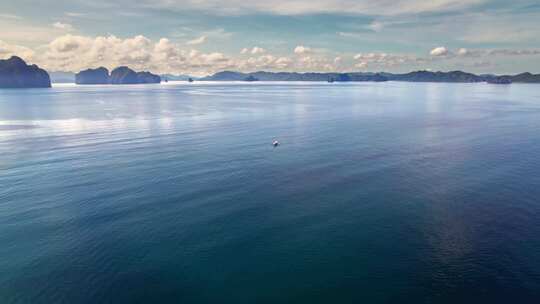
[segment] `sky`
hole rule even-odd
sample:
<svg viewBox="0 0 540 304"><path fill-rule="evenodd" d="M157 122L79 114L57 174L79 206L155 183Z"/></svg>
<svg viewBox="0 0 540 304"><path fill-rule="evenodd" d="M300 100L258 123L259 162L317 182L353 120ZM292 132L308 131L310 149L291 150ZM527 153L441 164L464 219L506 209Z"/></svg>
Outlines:
<svg viewBox="0 0 540 304"><path fill-rule="evenodd" d="M540 0L256 0L92 0L0 0L0 58L17 55L50 71L66 71L77 72L83 69L104 66L110 69L124 64L138 70L147 70L157 73L186 74L201 76L224 70L251 71L344 72L406 72L416 70L462 70L477 73L513 74L527 71L540 74Z"/></svg>

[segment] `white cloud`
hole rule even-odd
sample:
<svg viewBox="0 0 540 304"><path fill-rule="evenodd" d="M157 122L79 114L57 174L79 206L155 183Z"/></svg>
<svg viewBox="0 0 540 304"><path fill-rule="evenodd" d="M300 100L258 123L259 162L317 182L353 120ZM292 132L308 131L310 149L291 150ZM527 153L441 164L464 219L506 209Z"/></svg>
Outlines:
<svg viewBox="0 0 540 304"><path fill-rule="evenodd" d="M454 54L460 57L482 57L505 56L535 56L540 55L540 49L472 49L460 48L454 52L450 50L446 50L449 58L455 57Z"/></svg>
<svg viewBox="0 0 540 304"><path fill-rule="evenodd" d="M54 27L54 28L66 31L72 31L74 29L72 25L67 23L60 22L56 22L51 25Z"/></svg>
<svg viewBox="0 0 540 304"><path fill-rule="evenodd" d="M8 58L14 55L21 57L26 60L31 60L34 55L34 51L28 48L20 46L9 44L1 40L0 41L0 59Z"/></svg>
<svg viewBox="0 0 540 304"><path fill-rule="evenodd" d="M368 67L368 63L363 61L364 62L360 62L356 64L355 63L355 67L359 69L366 69Z"/></svg>
<svg viewBox="0 0 540 304"><path fill-rule="evenodd" d="M94 38L90 37L70 35L64 35L54 40L48 44L39 58L43 65L53 70L58 70L77 71L89 67L105 66L109 68L121 65L129 65L138 68L145 68L153 66L153 55L155 45L147 38L141 35L126 39L121 39L114 36L110 36L106 37L100 36ZM164 42L160 40L159 44Z"/></svg>
<svg viewBox="0 0 540 304"><path fill-rule="evenodd" d="M18 15L8 14L0 14L0 19L7 19L16 20L20 20L23 18L19 16Z"/></svg>
<svg viewBox="0 0 540 304"><path fill-rule="evenodd" d="M430 53L431 56L435 56L436 57L441 56L445 56L449 54L447 48L440 46L442 47L437 47L431 50Z"/></svg>
<svg viewBox="0 0 540 304"><path fill-rule="evenodd" d="M248 48L243 48L240 52L240 54L246 55L247 54L255 55L259 55L267 52L266 51L264 48L263 48L256 46L250 49Z"/></svg>
<svg viewBox="0 0 540 304"><path fill-rule="evenodd" d="M207 36L202 36L195 39L191 40L190 40L185 43L188 45L197 45L205 43L207 39Z"/></svg>
<svg viewBox="0 0 540 304"><path fill-rule="evenodd" d="M540 55L540 49L492 49L494 50L489 50L486 52L488 55L503 56L533 56Z"/></svg>
<svg viewBox="0 0 540 304"><path fill-rule="evenodd" d="M243 62L240 62L241 67L244 69L250 70L271 69L275 68L275 64L277 60L277 58L272 55L261 55L263 56L256 57L252 57Z"/></svg>
<svg viewBox="0 0 540 304"><path fill-rule="evenodd" d="M264 49L256 46L252 48L251 53L252 54L254 55L259 54L265 53L267 51Z"/></svg>
<svg viewBox="0 0 540 304"><path fill-rule="evenodd" d="M82 17L86 15L87 14L76 12L66 12L65 15L69 17Z"/></svg>
<svg viewBox="0 0 540 304"><path fill-rule="evenodd" d="M287 57L279 57L275 62L277 68L280 69L284 69L289 67L293 64L293 60Z"/></svg>
<svg viewBox="0 0 540 304"><path fill-rule="evenodd" d="M203 60L209 63L215 63L224 62L228 61L228 58L223 54L218 52L215 52L207 54L202 54L200 55Z"/></svg>
<svg viewBox="0 0 540 304"><path fill-rule="evenodd" d="M388 68L400 66L405 65L414 65L425 61L424 59L417 57L409 55L392 54L382 53L361 53L356 55L352 58L360 63L365 63L364 67L368 65L380 68Z"/></svg>
<svg viewBox="0 0 540 304"><path fill-rule="evenodd" d="M55 39L48 44L29 56L35 63L50 71L70 71L77 72L84 69L103 66L109 69L122 65L126 65L138 70L148 70L158 73L188 73L196 75L202 75L228 69L235 69L240 66L241 60L231 58L220 52L213 52L207 53L182 48L182 45L176 44L165 37L155 42L141 35L124 39L113 36L105 36L91 37L75 35L64 35ZM0 55L11 53L17 53L21 50L29 51L29 49L17 49L12 46L6 47L3 42L0 46Z"/></svg>
<svg viewBox="0 0 540 304"><path fill-rule="evenodd" d="M457 55L460 56L466 56L470 53L469 52L466 48L460 48L459 50L458 48Z"/></svg>
<svg viewBox="0 0 540 304"><path fill-rule="evenodd" d="M384 28L385 24L381 22L377 21L374 21L368 25L368 29L369 29L375 32L379 32Z"/></svg>
<svg viewBox="0 0 540 304"><path fill-rule="evenodd" d="M300 45L301 46L297 46L294 50L294 53L300 55L307 54L311 53L311 48Z"/></svg>

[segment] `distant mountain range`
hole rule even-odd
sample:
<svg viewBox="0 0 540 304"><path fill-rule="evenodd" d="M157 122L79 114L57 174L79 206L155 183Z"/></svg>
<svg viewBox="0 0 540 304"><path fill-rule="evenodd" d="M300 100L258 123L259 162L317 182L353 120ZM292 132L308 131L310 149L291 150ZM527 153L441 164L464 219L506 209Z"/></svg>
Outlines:
<svg viewBox="0 0 540 304"><path fill-rule="evenodd" d="M500 76L489 74L478 75L461 71L445 72L418 71L403 74L385 73L307 73L285 72L263 72L245 73L229 71L224 71L213 75L201 78L197 78L189 75L182 75L165 74L161 75L162 80L175 81L187 81L190 79L206 81L310 81L319 81L344 82L351 81L355 82L362 81L398 81L421 82L479 82L502 83L514 82L515 83L540 83L540 74L523 73L515 75L504 75ZM50 72L51 83L75 83L75 73L67 72Z"/></svg>
<svg viewBox="0 0 540 304"><path fill-rule="evenodd" d="M515 75L504 75L500 76L488 74L478 75L461 71L442 72L418 71L403 74L385 73L364 73L360 72L346 73L308 73L286 72L267 72L263 71L248 73L229 71L218 72L213 75L197 79L186 75L174 75L168 74L160 76L147 72L136 72L127 67L120 67L113 70L110 74L106 68L90 69L75 74L70 72L55 72L49 73L35 65L28 65L21 58L14 56L5 60L0 60L0 88L50 87L52 83L74 82L78 84L126 84L159 83L163 80L190 81L194 79L202 81L244 81L248 82L259 81L317 81L340 82L354 82L371 81L375 82L390 81L425 82L443 82L466 83L486 82L496 84L525 83L540 83L540 74L523 73Z"/></svg>
<svg viewBox="0 0 540 304"><path fill-rule="evenodd" d="M461 71L442 72L422 71L417 71L403 74L385 73L363 73L359 72L349 73L307 73L285 72L266 72L262 71L251 73L245 73L230 71L223 71L210 76L204 77L198 80L207 81L308 81L350 82L369 81L373 81L377 82L386 81L430 82L445 82L468 83L482 82L499 83L509 83L513 82L520 83L540 83L540 74L523 73L516 75L505 75L501 76L493 75L478 75Z"/></svg>

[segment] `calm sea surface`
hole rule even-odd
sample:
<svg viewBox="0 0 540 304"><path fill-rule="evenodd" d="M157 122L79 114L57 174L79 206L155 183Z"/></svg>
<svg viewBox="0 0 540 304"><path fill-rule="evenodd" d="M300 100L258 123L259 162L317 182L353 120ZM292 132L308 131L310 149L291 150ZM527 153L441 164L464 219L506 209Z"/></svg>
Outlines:
<svg viewBox="0 0 540 304"><path fill-rule="evenodd" d="M343 84L309 83L206 83L129 86L57 86L51 89L0 90L0 303L488 303L540 303L540 85L436 84L387 82ZM272 148L272 139L280 140L281 146Z"/></svg>

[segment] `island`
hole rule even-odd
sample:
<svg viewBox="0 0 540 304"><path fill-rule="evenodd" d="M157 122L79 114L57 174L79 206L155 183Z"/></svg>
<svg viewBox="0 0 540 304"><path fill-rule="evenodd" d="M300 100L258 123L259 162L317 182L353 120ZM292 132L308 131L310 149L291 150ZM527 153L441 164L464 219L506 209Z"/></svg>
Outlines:
<svg viewBox="0 0 540 304"><path fill-rule="evenodd" d="M75 84L91 84L95 85L100 84L109 84L109 70L103 67L100 67L96 69L88 69L80 72L75 75Z"/></svg>
<svg viewBox="0 0 540 304"><path fill-rule="evenodd" d="M83 85L108 84L118 85L127 84L136 84L161 83L161 76L153 74L149 72L137 72L126 66L116 67L109 75L109 70L103 67L95 69L88 69L75 74L76 84Z"/></svg>
<svg viewBox="0 0 540 304"><path fill-rule="evenodd" d="M36 65L27 65L25 61L19 57L13 56L6 60L0 60L0 88L50 88L51 86L50 76L47 72Z"/></svg>
<svg viewBox="0 0 540 304"><path fill-rule="evenodd" d="M158 75L153 74L149 72L138 72L137 75L137 79L138 83L160 83L161 81L161 77Z"/></svg>

